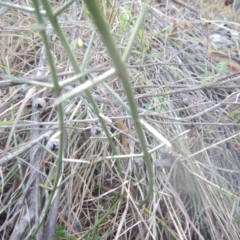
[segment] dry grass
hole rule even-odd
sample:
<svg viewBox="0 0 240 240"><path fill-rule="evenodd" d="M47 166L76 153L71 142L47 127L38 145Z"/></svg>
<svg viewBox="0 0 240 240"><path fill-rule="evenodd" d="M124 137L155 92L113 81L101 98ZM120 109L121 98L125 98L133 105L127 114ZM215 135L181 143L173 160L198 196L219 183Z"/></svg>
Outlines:
<svg viewBox="0 0 240 240"><path fill-rule="evenodd" d="M145 17L144 25L135 43L130 57L127 63L135 98L138 104L141 117L159 133L172 143L173 148L158 147L161 143L154 135L145 130L149 150L156 148L151 155L154 171L154 192L147 204L142 209L138 204L148 193L149 177L141 157L141 148L131 118L116 100L108 91L104 83L91 88L92 95L97 102L102 113L112 121L108 125L118 152L123 172L119 172L112 150L85 95L78 96L65 102L65 157L61 179L62 183L57 218L56 239L76 239L82 237L86 239L240 239L240 209L240 134L239 104L240 86L239 73L240 69L239 56L240 33L239 26L230 7L220 9L218 5L194 2L197 12L176 4L169 0L166 4L155 4ZM0 162L0 235L2 239L25 239L40 215L27 217L25 226L23 220L31 206L31 197L38 191L40 202L38 213L42 211L56 175L56 163L53 156L45 151L48 138L36 145L30 135L35 133L35 139L46 133L54 134L58 127L57 109L54 103L55 99L51 89L22 84L15 77L34 80L43 83L51 83L49 68L44 57L43 45L39 34L32 30L32 24L36 22L34 15L9 8L1 14L1 66L0 145L1 149ZM96 30L82 4L74 3L57 18L81 66L92 33ZM120 52L123 52L141 9L139 1L116 1L114 5L107 1L102 1L101 6L112 31ZM85 69L90 69L98 66L98 70L87 75L87 79L93 79L112 67L111 61L97 32ZM66 54L50 25L46 22L48 34L51 41L51 47L60 81L65 80L74 75ZM126 102L126 98L120 79L115 76L107 80L108 85ZM45 109L33 108L31 99L44 98L47 104ZM79 83L72 83L63 89L63 93L70 91ZM62 5L61 1L51 1L55 9ZM30 160L33 156L39 159L33 167ZM6 157L15 153L11 160L3 161ZM40 230L43 239L46 223ZM28 1L22 0L20 4L27 7ZM25 150L18 154L21 149Z"/></svg>

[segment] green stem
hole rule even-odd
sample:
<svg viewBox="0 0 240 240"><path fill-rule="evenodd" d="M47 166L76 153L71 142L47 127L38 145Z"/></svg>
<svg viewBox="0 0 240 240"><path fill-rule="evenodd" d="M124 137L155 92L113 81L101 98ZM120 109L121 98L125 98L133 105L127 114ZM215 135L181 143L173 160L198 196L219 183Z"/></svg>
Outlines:
<svg viewBox="0 0 240 240"><path fill-rule="evenodd" d="M125 62L122 61L119 53L115 44L115 42L100 9L96 0L89 1L85 1L88 9L92 16L94 23L98 29L101 35L102 39L108 50L108 52L115 66L117 72L122 82L128 101L131 111L131 113L136 131L141 145L150 180L149 192L145 198L140 205L144 205L148 200L152 194L153 190L154 179L153 168L150 159L150 155L148 151L144 133L142 127L137 107L131 85ZM128 56L128 52L127 51L124 56L125 60ZM136 37L137 36L133 36L130 41ZM134 31L135 35L137 31ZM131 44L128 45L131 46Z"/></svg>
<svg viewBox="0 0 240 240"><path fill-rule="evenodd" d="M55 193L58 187L58 182L61 174L62 166L63 153L64 143L63 135L64 129L64 111L63 104L59 104L58 107L59 129L61 133L59 137L59 150L57 160L57 165L56 176L51 193L39 219L39 222L35 228L32 232L31 237L34 237L37 233L41 226L45 218L50 207ZM58 97L61 95L61 88L58 82L58 80L57 73L55 68L54 61L50 48L50 44L44 27L43 29L39 31L42 37L45 48L48 61L51 71L54 87L55 96ZM44 26L44 22L39 8L39 3L37 0L33 0L33 2L35 9L35 13L37 17L38 22L40 26ZM43 5L47 1L42 1Z"/></svg>
<svg viewBox="0 0 240 240"><path fill-rule="evenodd" d="M54 16L56 17L62 13L62 12L66 10L66 8L67 8L76 0L71 0L69 1L64 4L58 9L54 12Z"/></svg>

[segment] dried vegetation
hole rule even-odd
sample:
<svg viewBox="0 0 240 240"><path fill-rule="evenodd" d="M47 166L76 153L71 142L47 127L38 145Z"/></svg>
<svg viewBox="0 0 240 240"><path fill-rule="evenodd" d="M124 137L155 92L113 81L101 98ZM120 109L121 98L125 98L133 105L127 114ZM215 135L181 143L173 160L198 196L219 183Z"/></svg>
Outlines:
<svg viewBox="0 0 240 240"><path fill-rule="evenodd" d="M148 191L149 179L141 152L141 148L130 116L108 90L103 83L91 88L92 95L97 102L101 113L110 120L107 124L120 157L114 156L108 141L85 95L81 94L65 101L65 138L64 161L60 179L61 184L50 213L37 234L38 239L49 239L53 231L49 228L50 214L58 216L55 239L240 239L240 132L240 63L239 59L240 27L236 9L232 10L232 5L225 6L209 1L184 1L190 4L184 7L180 1L161 1L154 3L145 17L143 26L135 42L127 64L134 94L142 118L153 127L155 131L171 142L172 147L166 147L155 135L144 129L149 150L153 150L151 156L154 173L154 191L150 199L143 207L139 208L139 202L144 199ZM10 7L6 8L1 7L0 38L1 49L0 102L0 239L27 239L31 229L35 227L48 198L56 173L56 158L46 150L46 146L56 154L58 149L57 131L58 127L58 117L52 88L40 86L52 82L40 34L32 28L36 20L34 14L24 12ZM57 18L80 65L82 64L92 33L96 32L86 66L82 71L89 69L96 69L86 76L86 80L94 79L111 68L112 63L97 31L89 18L85 5L76 1ZM126 46L141 9L140 1L101 1L101 7L121 53ZM55 63L60 82L75 76L69 60L51 25L46 20L46 26ZM105 81L124 102L126 97L119 77L116 75ZM63 87L63 95L80 84L76 81ZM57 9L65 1L51 1L53 8ZM116 163L116 158L120 158L122 173ZM23 6L28 6L29 2L23 0L18 3ZM24 80L33 81L23 85Z"/></svg>

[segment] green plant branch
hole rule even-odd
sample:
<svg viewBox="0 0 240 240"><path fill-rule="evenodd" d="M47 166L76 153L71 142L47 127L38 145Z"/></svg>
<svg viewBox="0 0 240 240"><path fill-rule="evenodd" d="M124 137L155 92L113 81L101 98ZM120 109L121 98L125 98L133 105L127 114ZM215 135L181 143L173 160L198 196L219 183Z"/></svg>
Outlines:
<svg viewBox="0 0 240 240"><path fill-rule="evenodd" d="M58 184L60 177L62 169L62 164L64 145L64 140L63 136L64 128L64 111L63 104L59 104L57 108L58 109L59 129L61 134L59 136L59 148L57 160L57 166L56 175L51 193L43 210L41 215L40 216L39 221L36 227L32 229L31 237L34 237L37 233L43 223L44 220L49 210L55 193L58 187ZM35 9L35 14L37 18L38 22L38 24L43 27L42 28L40 31L45 48L48 61L51 71L54 86L54 90L56 97L60 96L61 94L61 88L58 82L58 80L57 73L55 68L54 61L50 48L50 44L45 30L44 23L39 7L39 3L37 0L33 0L33 2ZM51 15L51 9L47 8L44 4L46 1L43 0L42 3L44 5L45 9L48 13L48 15Z"/></svg>
<svg viewBox="0 0 240 240"><path fill-rule="evenodd" d="M0 1L0 6L4 6L12 8L18 10L29 13L35 13L35 9L33 8L24 6L24 7L20 5L12 3L5 1ZM45 11L39 9L40 13L43 15L45 15Z"/></svg>
<svg viewBox="0 0 240 240"><path fill-rule="evenodd" d="M73 69L75 72L75 74L80 74L81 70L77 61L64 34L53 12L49 1L46 1L42 0L42 4L43 4L46 11L47 16L53 27L60 41L68 56L70 62L71 62ZM106 135L115 156L116 153L117 155L117 151L116 149L113 141L104 120L101 115L96 102L92 96L90 91L86 89L85 93L93 108L93 109L99 120ZM80 78L79 81L84 84L84 78ZM118 169L121 175L123 174L121 169Z"/></svg>
<svg viewBox="0 0 240 240"><path fill-rule="evenodd" d="M64 94L58 98L56 99L55 104L57 105L70 98L80 94L81 93L93 87L103 81L112 76L116 73L116 70L113 68L111 69L99 76L91 80L88 80L83 83L79 86L68 92ZM65 81L64 84L60 84L65 86L67 81L69 82L72 80L70 79L69 79ZM85 77L85 74L84 75Z"/></svg>
<svg viewBox="0 0 240 240"><path fill-rule="evenodd" d="M154 179L153 168L150 159L150 155L148 151L144 133L142 127L137 107L131 85L125 62L122 61L114 40L111 34L109 29L96 0L89 1L85 1L88 9L92 16L94 23L98 29L101 35L102 39L108 50L110 56L115 66L117 72L122 81L123 85L128 101L131 111L131 113L136 131L141 145L149 176L150 180L149 192L145 198L141 203L140 206L144 205L148 200L152 194L153 190ZM124 56L125 60L129 54L130 49L128 49ZM137 36L131 36L131 42L135 37ZM138 33L135 29L134 34ZM135 27L139 28L140 24ZM129 48L131 45L129 43Z"/></svg>
<svg viewBox="0 0 240 240"><path fill-rule="evenodd" d="M139 29L141 26L143 22L145 15L149 8L149 7L146 6L148 5L144 5L144 7L140 15L137 20L136 24L129 41L128 42L127 47L126 47L124 52L122 58L123 61L127 62L128 59L131 52L131 50L133 46L133 44L136 38L139 31Z"/></svg>
<svg viewBox="0 0 240 240"><path fill-rule="evenodd" d="M90 54L92 46L95 33L93 32L89 42L88 45L88 47L84 55L84 58L83 58L80 70L81 72L84 71L85 67L86 67L88 58Z"/></svg>
<svg viewBox="0 0 240 240"><path fill-rule="evenodd" d="M75 0L71 0L65 3L58 9L54 12L54 16L57 17L59 15L69 7Z"/></svg>

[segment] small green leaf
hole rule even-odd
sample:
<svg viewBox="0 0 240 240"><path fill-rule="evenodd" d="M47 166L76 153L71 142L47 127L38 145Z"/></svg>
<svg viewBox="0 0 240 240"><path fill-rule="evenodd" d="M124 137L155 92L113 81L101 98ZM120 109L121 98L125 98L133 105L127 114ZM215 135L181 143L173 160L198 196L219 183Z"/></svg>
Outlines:
<svg viewBox="0 0 240 240"><path fill-rule="evenodd" d="M225 73L229 71L227 64L225 61L222 61L218 63L214 68L218 73Z"/></svg>
<svg viewBox="0 0 240 240"><path fill-rule="evenodd" d="M70 46L71 50L75 50L77 46L78 42L78 39L73 40L70 44Z"/></svg>
<svg viewBox="0 0 240 240"><path fill-rule="evenodd" d="M145 109L150 110L151 108L151 103L144 103L143 106Z"/></svg>

